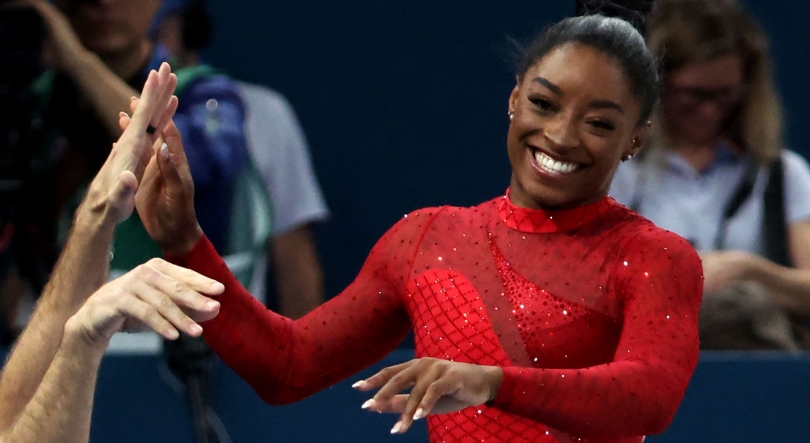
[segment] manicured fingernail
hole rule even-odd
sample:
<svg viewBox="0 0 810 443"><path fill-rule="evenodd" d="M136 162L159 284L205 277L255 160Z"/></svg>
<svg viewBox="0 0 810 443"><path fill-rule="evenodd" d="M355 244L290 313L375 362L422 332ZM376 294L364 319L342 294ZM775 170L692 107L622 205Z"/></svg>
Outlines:
<svg viewBox="0 0 810 443"><path fill-rule="evenodd" d="M220 304L216 301L208 301L206 304L208 308L217 308L219 305Z"/></svg>
<svg viewBox="0 0 810 443"><path fill-rule="evenodd" d="M169 330L167 330L167 334L169 339L173 340L179 338L179 333L177 330L173 329Z"/></svg>
<svg viewBox="0 0 810 443"><path fill-rule="evenodd" d="M374 399L370 399L361 405L361 409L367 409L371 407L374 403Z"/></svg>
<svg viewBox="0 0 810 443"><path fill-rule="evenodd" d="M168 147L166 143L163 143L160 148L159 151L160 155L166 157L168 156Z"/></svg>
<svg viewBox="0 0 810 443"><path fill-rule="evenodd" d="M203 330L203 329L200 325L196 324L194 324L190 326L190 328L191 332L197 334L197 333L201 333Z"/></svg>
<svg viewBox="0 0 810 443"><path fill-rule="evenodd" d="M221 291L225 289L224 285L223 284L218 282L214 282L211 286L214 291Z"/></svg>
<svg viewBox="0 0 810 443"><path fill-rule="evenodd" d="M398 421L391 430L391 434L395 434L399 432L403 425L401 421Z"/></svg>
<svg viewBox="0 0 810 443"><path fill-rule="evenodd" d="M425 410L424 409L420 407L421 408L418 408L413 417L414 420L418 420L423 418L427 415Z"/></svg>
<svg viewBox="0 0 810 443"><path fill-rule="evenodd" d="M365 380L360 380L358 381L352 385L352 388L358 388L363 384L365 383Z"/></svg>

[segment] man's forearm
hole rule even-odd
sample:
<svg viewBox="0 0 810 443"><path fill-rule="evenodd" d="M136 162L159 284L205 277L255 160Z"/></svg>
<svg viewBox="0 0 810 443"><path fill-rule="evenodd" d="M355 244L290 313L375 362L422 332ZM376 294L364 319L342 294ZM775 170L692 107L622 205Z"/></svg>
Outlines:
<svg viewBox="0 0 810 443"><path fill-rule="evenodd" d="M4 432L3 443L88 443L89 437L91 416L97 373L104 350L88 343L72 334L65 334L51 365L34 395L12 427Z"/></svg>
<svg viewBox="0 0 810 443"><path fill-rule="evenodd" d="M13 349L0 378L0 431L8 429L35 393L53 359L62 340L65 323L94 291L104 283L109 263L109 251L114 225L106 222L104 214L96 214L86 208L80 208L75 224L64 250L42 295L32 318Z"/></svg>
<svg viewBox="0 0 810 443"><path fill-rule="evenodd" d="M69 74L83 92L85 97L93 106L108 132L116 138L122 133L118 123L120 111L129 112L130 97L139 95L136 91L109 69L99 57L90 51L84 51L76 59L71 61Z"/></svg>

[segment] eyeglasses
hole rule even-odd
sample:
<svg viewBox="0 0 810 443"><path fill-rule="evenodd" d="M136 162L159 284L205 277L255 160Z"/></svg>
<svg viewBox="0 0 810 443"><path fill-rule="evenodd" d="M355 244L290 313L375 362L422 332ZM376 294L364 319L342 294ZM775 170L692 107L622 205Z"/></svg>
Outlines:
<svg viewBox="0 0 810 443"><path fill-rule="evenodd" d="M711 102L720 106L728 107L738 103L745 95L748 89L746 85L740 85L721 88L708 88L668 85L665 88L665 93L682 105L691 107L699 105L704 103Z"/></svg>

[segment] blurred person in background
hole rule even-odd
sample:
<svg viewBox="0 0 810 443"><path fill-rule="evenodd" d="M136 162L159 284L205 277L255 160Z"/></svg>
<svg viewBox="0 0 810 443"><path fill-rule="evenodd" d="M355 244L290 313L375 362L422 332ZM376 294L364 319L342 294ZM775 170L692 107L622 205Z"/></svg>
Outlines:
<svg viewBox="0 0 810 443"><path fill-rule="evenodd" d="M10 68L8 73L26 72L26 78L2 78L5 88L0 88L16 105L4 108L0 139L4 142L2 170L3 190L0 218L3 222L0 246L0 284L6 345L16 336L19 300L26 294L40 294L66 238L71 218L87 185L109 155L111 143L121 134L117 119L118 112L128 110L131 97L142 87L148 72L171 58L167 50L150 39L149 28L162 0L127 1L123 0L23 0L2 6L3 22L26 24L12 27L11 43L28 42L28 46L12 54L26 53L22 69ZM246 160L243 127L244 110L235 83L222 74L182 81L180 94L183 100L175 116L176 124L188 142L189 162L199 190L196 196L201 223L210 227L216 248L223 248L228 230L232 183ZM114 277L159 254L159 250L149 242L136 216L119 226L115 240Z"/></svg>
<svg viewBox="0 0 810 443"><path fill-rule="evenodd" d="M150 328L172 341L182 333L198 337L202 331L198 321L210 320L217 314L219 303L207 297L219 294L224 289L221 284L188 270L154 259L110 283L104 284L107 273L113 231L118 224L132 215L137 191L148 163L153 157L153 146L158 137L147 134L147 128L160 128L169 121L177 106L177 100L172 95L176 81L165 63L159 72L151 72L146 82L138 111L92 182L76 214L66 246L28 324L5 365L0 380L0 442L85 443L89 440L90 422L97 374L105 349L116 332Z"/></svg>
<svg viewBox="0 0 810 443"><path fill-rule="evenodd" d="M810 315L810 171L804 158L782 147L783 113L774 83L771 57L766 36L754 18L735 0L659 0L648 23L648 42L653 52L662 59L664 71L662 101L645 149L638 158L619 166L609 194L662 227L684 236L701 252L705 275L705 295L701 312L701 341L703 349L798 349L810 346L803 323Z"/></svg>
<svg viewBox="0 0 810 443"><path fill-rule="evenodd" d="M268 239L263 260L258 261L249 287L253 295L267 306L291 318L299 318L324 302L323 274L318 257L313 231L314 225L325 220L329 213L311 163L308 147L301 127L289 102L279 93L263 86L240 82L239 91L245 105L246 120L245 125L247 150L262 178L272 207L272 233ZM212 36L212 20L205 0L166 0L156 18L155 39L166 47L175 57L177 67L190 67L203 65L199 52L210 44Z"/></svg>

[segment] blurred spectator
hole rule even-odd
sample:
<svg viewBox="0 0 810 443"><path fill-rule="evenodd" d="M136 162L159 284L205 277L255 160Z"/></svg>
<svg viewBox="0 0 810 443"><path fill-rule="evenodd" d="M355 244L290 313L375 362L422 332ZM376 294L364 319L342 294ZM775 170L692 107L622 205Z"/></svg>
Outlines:
<svg viewBox="0 0 810 443"><path fill-rule="evenodd" d="M305 138L290 103L279 93L263 86L240 82L239 89L246 106L246 128L247 150L262 178L273 209L273 232L266 245L266 256L256 266L250 287L253 295L273 309L289 317L299 318L324 301L323 277L312 232L313 225L326 219L329 214L313 170ZM211 20L205 0L167 0L157 18L156 39L171 51L182 66L196 66L201 64L198 51L209 45L211 38ZM265 280L268 270L272 271L271 286ZM264 295L266 288L271 296Z"/></svg>
<svg viewBox="0 0 810 443"><path fill-rule="evenodd" d="M660 0L648 25L648 44L662 59L664 71L662 102L649 142L639 158L622 165L617 171L610 194L665 229L681 234L702 253L705 276L704 302L701 312L701 341L704 349L800 349L810 345L801 324L810 314L810 170L803 157L782 148L782 111L774 83L767 39L759 25L735 0Z"/></svg>
<svg viewBox="0 0 810 443"><path fill-rule="evenodd" d="M43 0L27 0L18 4L29 25L15 30L25 37L14 36L13 41L28 40L28 78L15 80L13 115L9 115L0 135L5 142L2 177L5 183L13 183L13 194L3 195L1 214L3 223L2 260L2 291L4 326L10 330L6 342L12 337L17 303L23 293L38 294L47 278L64 241L75 209L87 184L109 155L111 143L119 136L118 112L129 110L130 99L144 84L146 73L171 57L164 47L154 45L149 36L150 24L162 0L129 1L123 0L59 0L52 4ZM224 245L228 225L232 183L247 158L244 146L243 122L244 110L235 83L220 74L189 79L182 86L182 96L175 120L188 146L189 161L198 191L195 197L201 224L209 226L218 249ZM145 234L134 217L118 229L114 267L126 271L160 252L132 232Z"/></svg>

